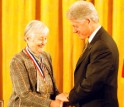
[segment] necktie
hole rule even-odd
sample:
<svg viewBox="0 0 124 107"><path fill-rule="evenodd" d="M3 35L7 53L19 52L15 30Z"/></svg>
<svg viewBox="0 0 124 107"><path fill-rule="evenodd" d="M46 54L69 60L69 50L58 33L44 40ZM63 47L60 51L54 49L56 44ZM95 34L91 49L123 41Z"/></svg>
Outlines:
<svg viewBox="0 0 124 107"><path fill-rule="evenodd" d="M89 44L88 40L85 44L82 54L81 53L80 58L82 57L87 48Z"/></svg>
<svg viewBox="0 0 124 107"><path fill-rule="evenodd" d="M88 40L85 44L82 54L80 56L78 61L81 59L88 46L89 44Z"/></svg>
<svg viewBox="0 0 124 107"><path fill-rule="evenodd" d="M82 55L84 53L87 48L89 44L88 40L85 44L83 51Z"/></svg>

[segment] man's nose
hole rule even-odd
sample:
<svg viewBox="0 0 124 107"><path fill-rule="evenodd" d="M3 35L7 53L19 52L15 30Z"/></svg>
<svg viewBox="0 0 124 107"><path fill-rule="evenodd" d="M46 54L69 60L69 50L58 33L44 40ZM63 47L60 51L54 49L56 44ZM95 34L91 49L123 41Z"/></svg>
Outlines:
<svg viewBox="0 0 124 107"><path fill-rule="evenodd" d="M43 41L42 40L41 44L44 45L47 43L47 40Z"/></svg>
<svg viewBox="0 0 124 107"><path fill-rule="evenodd" d="M77 29L73 28L73 33L77 33L78 32Z"/></svg>

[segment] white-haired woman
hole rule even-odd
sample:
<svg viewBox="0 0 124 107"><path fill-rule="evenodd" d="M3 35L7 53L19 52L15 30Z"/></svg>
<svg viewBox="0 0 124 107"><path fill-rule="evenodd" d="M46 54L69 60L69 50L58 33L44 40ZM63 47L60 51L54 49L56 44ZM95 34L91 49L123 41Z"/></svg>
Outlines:
<svg viewBox="0 0 124 107"><path fill-rule="evenodd" d="M26 26L24 34L24 39L26 42L26 48L24 49L13 57L10 64L10 74L12 82L13 90L13 92L10 98L9 102L8 107L51 107L59 107L62 102L58 100L54 100L56 95L59 93L56 87L56 86L53 75L53 71L52 67L51 58L49 54L44 51L43 52L43 47L46 45L47 41L47 37L49 30L47 26L43 23L41 21L35 20L33 20Z"/></svg>

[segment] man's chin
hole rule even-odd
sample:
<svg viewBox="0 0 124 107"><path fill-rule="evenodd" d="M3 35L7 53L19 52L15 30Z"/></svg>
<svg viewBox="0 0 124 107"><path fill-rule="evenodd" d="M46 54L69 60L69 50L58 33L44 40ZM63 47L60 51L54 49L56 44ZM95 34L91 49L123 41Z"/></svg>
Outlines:
<svg viewBox="0 0 124 107"><path fill-rule="evenodd" d="M44 49L42 48L43 49L39 49L39 53L42 53Z"/></svg>
<svg viewBox="0 0 124 107"><path fill-rule="evenodd" d="M79 36L80 39L83 40L85 39L85 37Z"/></svg>

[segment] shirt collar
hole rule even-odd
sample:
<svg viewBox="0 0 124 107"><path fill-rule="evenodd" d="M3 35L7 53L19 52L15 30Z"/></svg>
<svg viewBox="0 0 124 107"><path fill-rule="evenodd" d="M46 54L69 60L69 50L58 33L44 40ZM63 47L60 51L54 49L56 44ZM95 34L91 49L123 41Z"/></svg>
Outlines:
<svg viewBox="0 0 124 107"><path fill-rule="evenodd" d="M96 28L96 29L91 35L88 40L90 44L91 42L100 28L101 28L101 25Z"/></svg>

